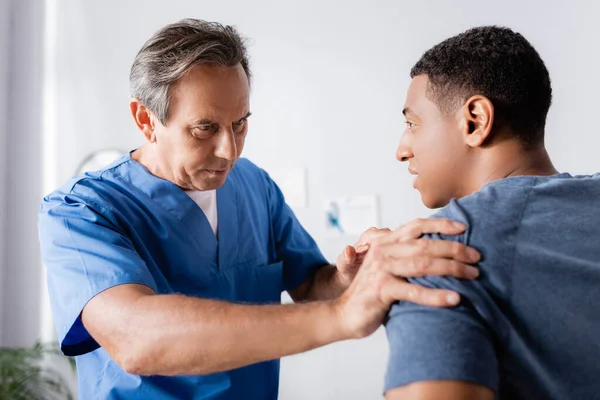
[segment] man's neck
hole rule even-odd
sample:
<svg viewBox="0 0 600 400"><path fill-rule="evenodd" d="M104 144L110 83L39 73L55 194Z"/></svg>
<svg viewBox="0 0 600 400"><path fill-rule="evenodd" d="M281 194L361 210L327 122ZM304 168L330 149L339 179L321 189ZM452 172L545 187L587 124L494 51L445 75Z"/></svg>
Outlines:
<svg viewBox="0 0 600 400"><path fill-rule="evenodd" d="M159 163L160 157L156 157L153 153L153 149L146 143L139 148L131 153L131 158L136 161L142 165L153 175L163 179L168 180L176 184L178 184L175 179L172 172L167 168Z"/></svg>
<svg viewBox="0 0 600 400"><path fill-rule="evenodd" d="M553 165L547 152L543 145L529 150L523 148L522 144L514 140L506 140L496 144L492 148L484 149L478 149L479 153L476 157L472 170L472 177L464 189L466 195L470 194L481 189L484 185L497 180L515 176L549 176L559 173Z"/></svg>

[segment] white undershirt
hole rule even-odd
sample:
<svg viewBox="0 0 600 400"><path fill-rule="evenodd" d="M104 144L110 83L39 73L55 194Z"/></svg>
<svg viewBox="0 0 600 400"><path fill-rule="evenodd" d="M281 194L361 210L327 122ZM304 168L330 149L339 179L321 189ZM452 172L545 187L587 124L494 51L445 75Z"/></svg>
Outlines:
<svg viewBox="0 0 600 400"><path fill-rule="evenodd" d="M185 192L190 198L194 200L197 205L201 208L210 224L213 231L215 235L217 234L218 222L216 190L200 191L186 191Z"/></svg>

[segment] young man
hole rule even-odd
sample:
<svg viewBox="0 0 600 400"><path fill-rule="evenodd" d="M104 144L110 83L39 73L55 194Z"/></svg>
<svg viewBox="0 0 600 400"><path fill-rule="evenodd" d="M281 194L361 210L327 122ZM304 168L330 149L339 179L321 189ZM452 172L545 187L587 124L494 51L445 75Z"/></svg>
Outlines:
<svg viewBox="0 0 600 400"><path fill-rule="evenodd" d="M600 348L597 291L600 286L600 175L574 176L556 171L544 147L544 127L552 95L548 71L537 52L523 36L508 29L493 26L472 29L442 42L426 52L413 68L404 111L407 126L397 152L398 159L409 164L409 172L415 175L414 187L421 193L424 204L431 208L444 207L434 216L455 219L468 225L467 231L458 236L426 235L432 239L449 239L473 246L482 252L481 278L473 282L450 278L419 278L410 280L426 287L451 289L460 292L463 300L457 308L435 309L404 302L393 306L386 327L391 350L385 386L387 399L533 399L595 399L600 391Z"/></svg>

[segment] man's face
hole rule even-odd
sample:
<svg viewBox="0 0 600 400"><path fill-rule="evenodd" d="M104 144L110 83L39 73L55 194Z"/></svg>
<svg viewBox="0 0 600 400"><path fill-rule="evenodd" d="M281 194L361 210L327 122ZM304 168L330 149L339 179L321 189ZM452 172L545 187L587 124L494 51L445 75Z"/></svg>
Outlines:
<svg viewBox="0 0 600 400"><path fill-rule="evenodd" d="M437 105L426 97L428 79L427 75L419 75L413 79L408 89L404 112L406 120L406 127L396 154L397 160L409 162L409 173L416 175L414 186L420 193L424 204L430 208L436 208L444 206L454 197L458 197L461 192L461 186L466 182L468 169L466 159L468 147L463 141L461 131L465 122L460 117L461 113L457 111L445 115L440 112Z"/></svg>
<svg viewBox="0 0 600 400"><path fill-rule="evenodd" d="M193 68L172 87L168 118L164 126L157 120L155 130L158 156L165 160L172 174L176 184L187 189L204 190L216 189L224 184L227 176L242 152L248 127L247 119L250 115L249 104L249 82L241 65L226 67L201 65Z"/></svg>

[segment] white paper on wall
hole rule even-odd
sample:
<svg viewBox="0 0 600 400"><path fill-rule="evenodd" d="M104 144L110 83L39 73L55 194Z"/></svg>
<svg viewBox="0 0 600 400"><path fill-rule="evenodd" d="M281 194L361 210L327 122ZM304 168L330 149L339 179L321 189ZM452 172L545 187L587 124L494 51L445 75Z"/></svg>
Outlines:
<svg viewBox="0 0 600 400"><path fill-rule="evenodd" d="M359 196L326 198L324 202L324 214L327 236L333 237L347 235L360 235L367 229L374 226L378 226L378 203L376 195L361 195Z"/></svg>

